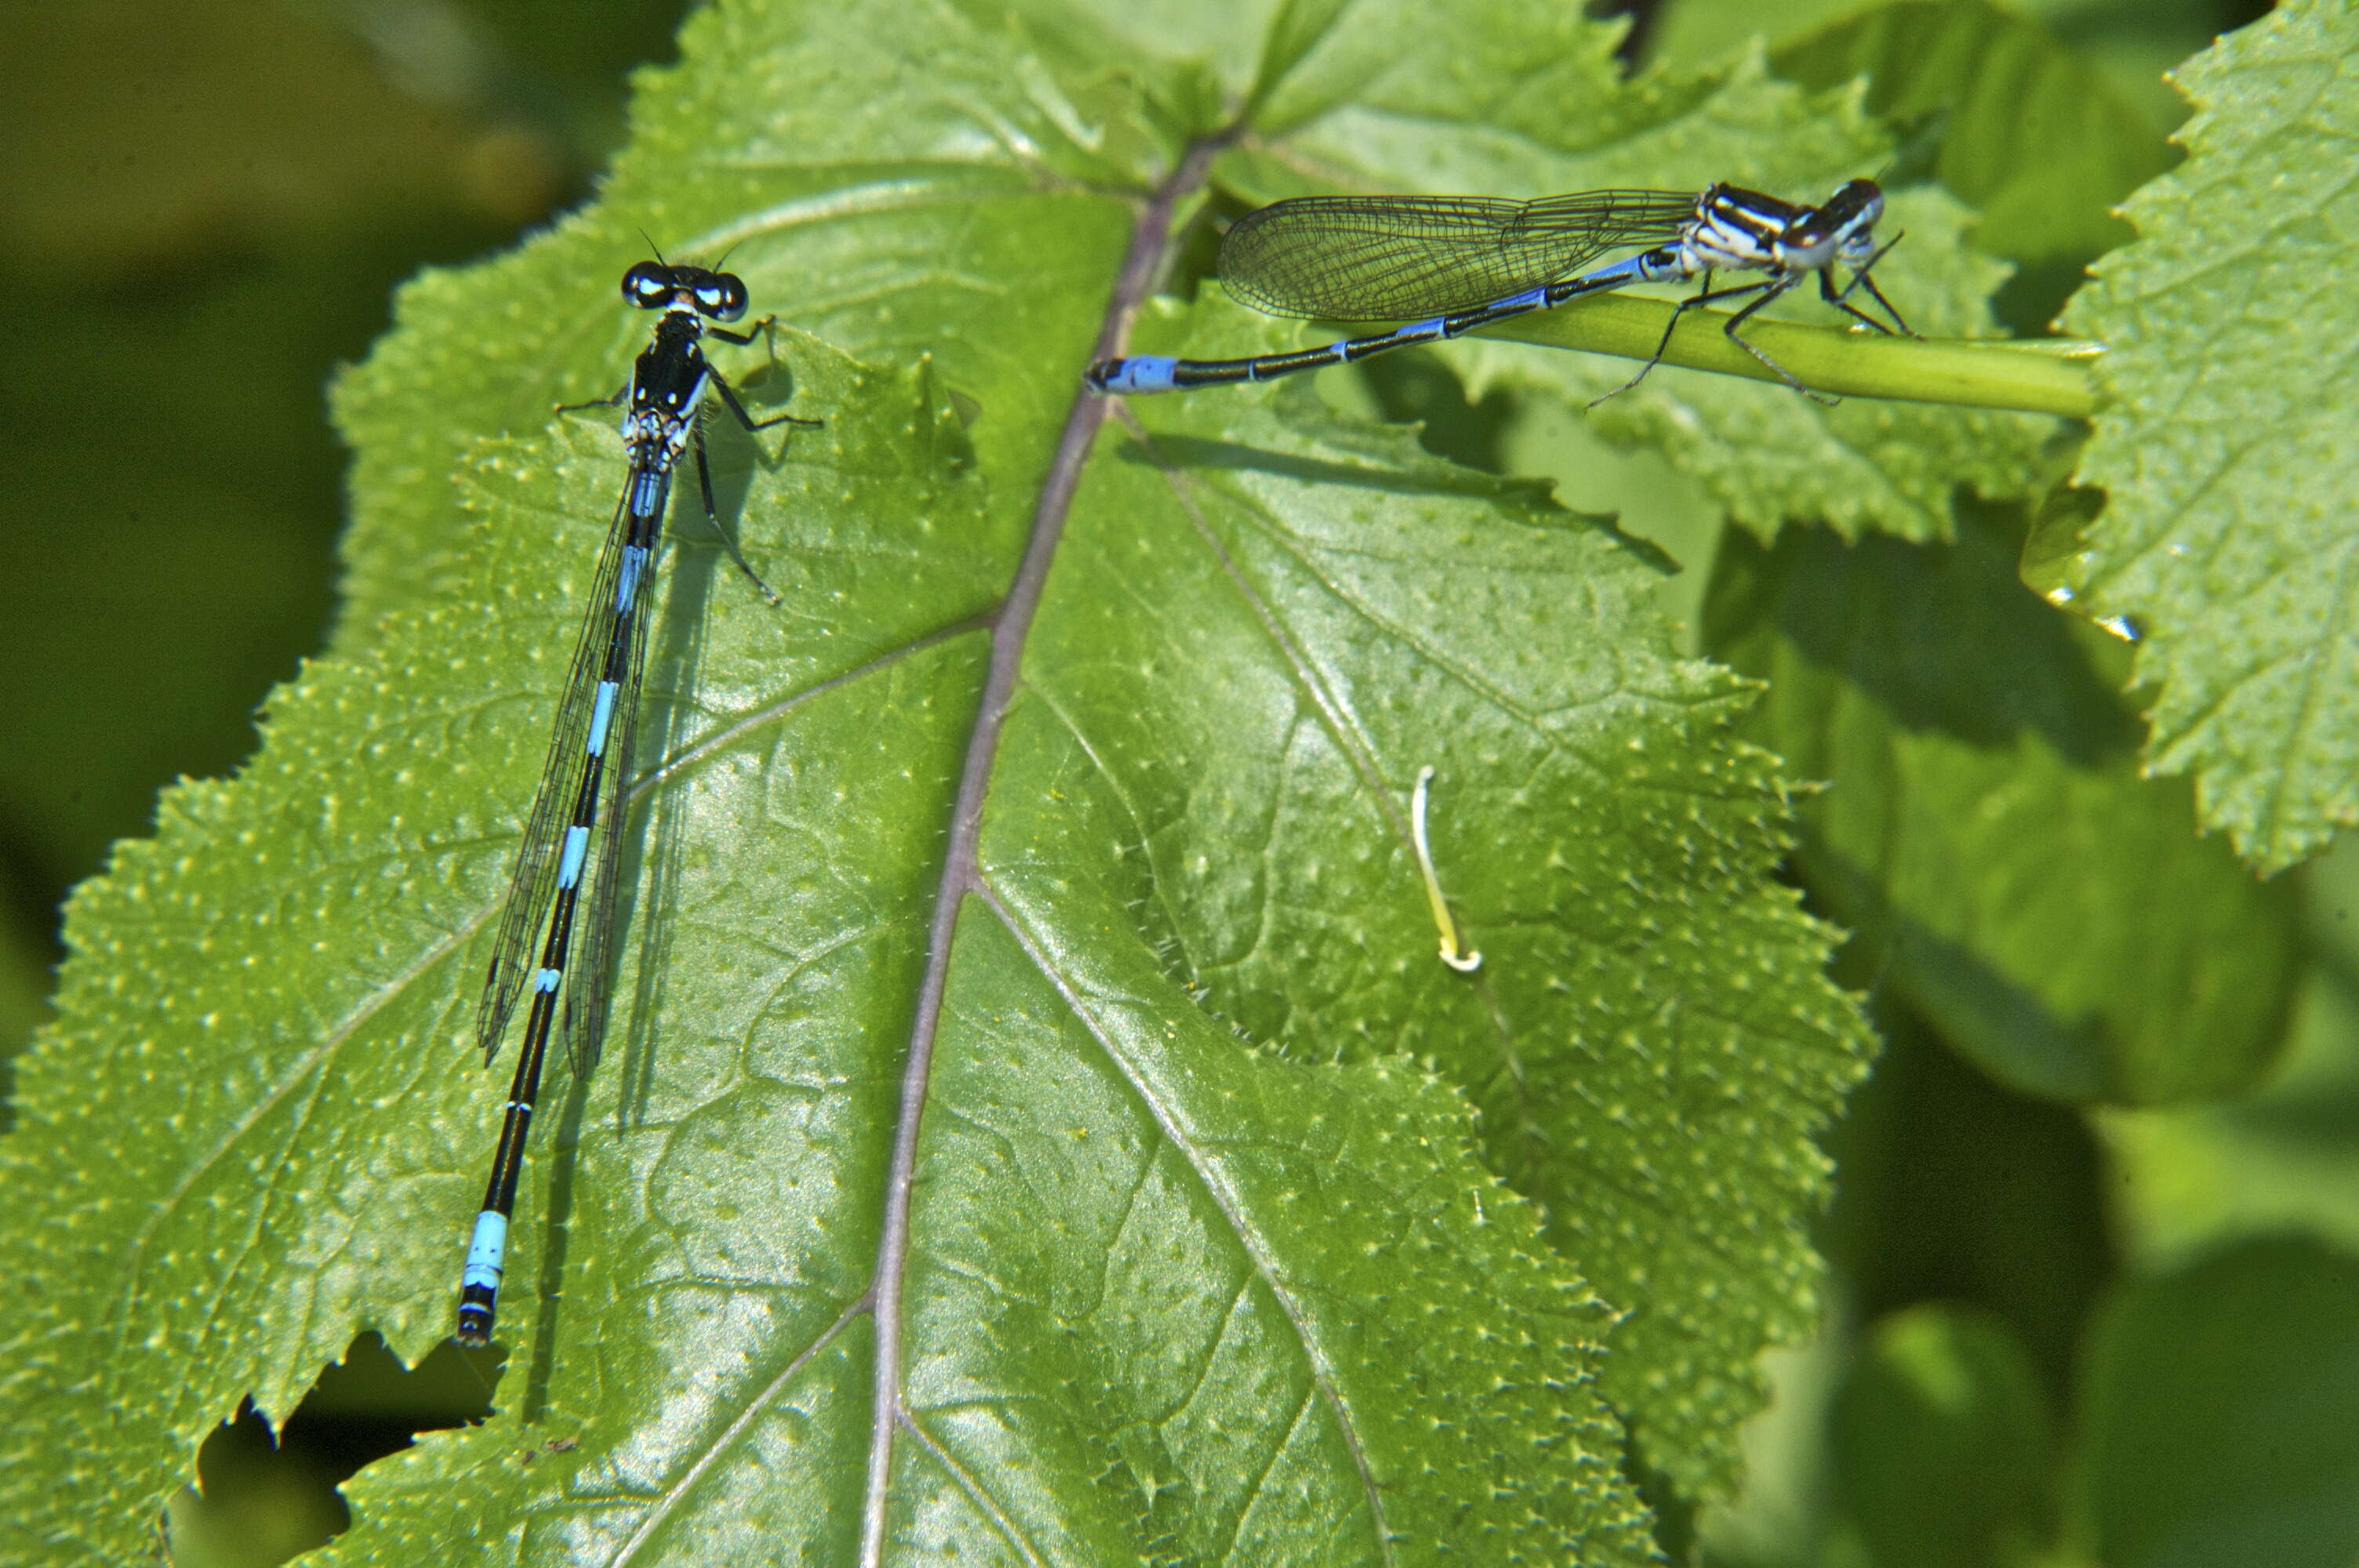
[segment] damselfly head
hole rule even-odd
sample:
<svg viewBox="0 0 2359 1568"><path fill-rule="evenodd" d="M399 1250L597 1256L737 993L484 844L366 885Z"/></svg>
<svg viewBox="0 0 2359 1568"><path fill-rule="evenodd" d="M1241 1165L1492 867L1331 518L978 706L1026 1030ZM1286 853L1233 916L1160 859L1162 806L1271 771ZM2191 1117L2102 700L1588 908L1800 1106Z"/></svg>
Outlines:
<svg viewBox="0 0 2359 1568"><path fill-rule="evenodd" d="M1884 210L1881 189L1872 180L1858 178L1839 187L1825 202L1797 218L1778 238L1786 265L1801 270L1824 266L1836 254L1854 261L1873 249L1873 227Z"/></svg>
<svg viewBox="0 0 2359 1568"><path fill-rule="evenodd" d="M1835 190L1818 211L1844 237L1866 232L1880 219L1885 206L1882 189L1875 181L1862 178L1848 181Z"/></svg>
<svg viewBox="0 0 2359 1568"><path fill-rule="evenodd" d="M1875 245L1873 231L1884 211L1884 193L1874 180L1856 178L1838 189L1820 211L1833 217L1838 253L1845 263L1856 266L1875 253Z"/></svg>
<svg viewBox="0 0 2359 1568"><path fill-rule="evenodd" d="M644 309L664 309L685 306L708 318L723 322L738 319L747 308L748 295L745 283L735 275L684 265L641 261L627 270L622 281L622 294L628 303Z"/></svg>

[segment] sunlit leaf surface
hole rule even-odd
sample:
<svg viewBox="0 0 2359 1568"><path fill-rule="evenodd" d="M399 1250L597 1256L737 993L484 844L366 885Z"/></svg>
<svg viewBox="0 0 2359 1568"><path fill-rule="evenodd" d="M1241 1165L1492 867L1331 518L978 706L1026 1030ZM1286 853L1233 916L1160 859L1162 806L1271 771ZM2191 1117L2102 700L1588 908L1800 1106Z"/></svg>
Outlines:
<svg viewBox="0 0 2359 1568"><path fill-rule="evenodd" d="M550 1094L516 1220L495 1417L363 1471L337 1562L1642 1563L1653 1549L1633 1473L1724 1493L1764 1346L1810 1331L1817 1270L1804 1230L1826 1187L1815 1135L1863 1069L1864 1030L1822 972L1827 936L1772 875L1789 828L1776 761L1732 736L1749 689L1669 650L1651 553L1543 492L1430 457L1405 432L1340 420L1302 384L1118 411L1076 400L1136 222L1198 200L1156 194L1190 144L1251 96L1271 131L1233 167L1319 146L1357 105L1430 111L1439 169L1486 116L1517 145L1626 135L1628 178L1702 181L1712 170L1642 160L1647 118L1701 114L1719 86L1577 106L1399 52L1431 28L1420 9L986 14L909 0L886 7L724 5L698 15L677 68L644 79L634 142L595 206L514 254L409 287L396 330L339 391L356 461L350 608L334 650L274 698L265 748L236 781L188 785L75 906L60 1020L25 1063L5 1266L30 1281L0 1353L13 1403L2 1525L59 1562L142 1552L200 1435L249 1394L275 1416L364 1327L415 1359L442 1336L503 1084L469 1049L475 990L620 457L607 424L549 408L611 390L645 330L613 291L644 245L727 263L784 322L774 349L715 350L760 415L792 410L823 427L713 442L723 503L784 606L754 600L685 507L666 564L629 830L616 1018L598 1072ZM1603 46L1550 5L1471 29L1467 58L1520 59L1543 26L1600 73ZM1445 968L1416 852L1410 790L1430 767L1432 869L1482 968ZM1275 339L1217 301L1171 329ZM1854 126L1808 167L1831 181Z"/></svg>

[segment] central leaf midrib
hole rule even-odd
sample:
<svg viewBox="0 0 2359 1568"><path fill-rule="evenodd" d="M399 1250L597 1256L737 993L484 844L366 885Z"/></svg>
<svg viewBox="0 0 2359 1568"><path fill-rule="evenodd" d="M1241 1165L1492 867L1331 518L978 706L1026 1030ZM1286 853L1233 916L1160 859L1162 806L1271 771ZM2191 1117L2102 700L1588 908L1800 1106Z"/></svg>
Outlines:
<svg viewBox="0 0 2359 1568"><path fill-rule="evenodd" d="M864 1568L882 1568L895 1433L903 1427L931 1452L937 1445L912 1422L903 1403L901 1371L902 1301L919 1132L928 1095L959 909L970 893L984 901L1135 1085L1139 1081L1056 972L1049 967L982 875L979 853L981 824L1001 735L1019 687L1022 659L1083 467L1109 405L1077 390L1046 474L1020 564L993 622L988 670L961 769L929 928L926 963L916 1002L886 1184L876 1265L867 1298L876 1326L868 1470L864 1502L860 1562ZM1234 127L1194 143L1145 205L1110 297L1092 357L1113 354L1162 265L1173 211L1242 128ZM1392 1537L1363 1444L1300 1309L1283 1288L1275 1262L1254 1247L1235 1201L1201 1161L1190 1160L1296 1331L1323 1396L1343 1429L1386 1562L1393 1561ZM1150 1111L1175 1149L1186 1149L1161 1107Z"/></svg>

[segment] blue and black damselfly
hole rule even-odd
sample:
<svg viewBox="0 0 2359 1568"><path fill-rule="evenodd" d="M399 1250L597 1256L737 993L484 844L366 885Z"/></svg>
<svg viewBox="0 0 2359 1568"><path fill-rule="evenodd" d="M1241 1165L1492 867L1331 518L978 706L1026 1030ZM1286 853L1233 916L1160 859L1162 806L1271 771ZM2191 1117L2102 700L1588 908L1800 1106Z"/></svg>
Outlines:
<svg viewBox="0 0 2359 1568"><path fill-rule="evenodd" d="M531 1003L492 1170L464 1265L455 1338L462 1345L488 1344L493 1331L511 1213L550 1036L561 1024L575 1070L585 1070L595 1057L607 1009L624 790L647 646L647 606L671 481L679 458L693 447L704 511L737 566L771 604L777 602L718 521L700 418L709 387L746 431L818 423L784 415L756 422L701 351L702 338L750 345L772 318L740 334L712 324L741 319L748 304L745 284L732 274L656 261L632 265L621 282L626 302L661 314L626 385L613 396L560 409L622 406L627 475L599 561L501 921L477 1019L477 1040L489 1062L529 980Z"/></svg>
<svg viewBox="0 0 2359 1568"><path fill-rule="evenodd" d="M1869 275L1893 241L1878 249L1872 232L1885 207L1879 186L1864 178L1850 180L1814 208L1723 183L1696 195L1648 190L1603 190L1521 201L1472 197L1338 196L1284 200L1242 217L1223 239L1218 273L1232 297L1275 316L1350 320L1425 317L1391 331L1289 352L1212 362L1141 355L1097 362L1085 373L1086 385L1101 395L1153 393L1261 380L1355 361L1411 344L1445 341L1498 321L1627 285L1701 279L1702 291L1679 301L1652 357L1618 392L1633 387L1662 359L1680 314L1692 306L1753 295L1724 324L1727 335L1797 391L1817 396L1737 330L1760 308L1814 274L1824 300L1881 332L1909 330ZM1891 316L1891 328L1851 304L1850 296L1863 287ZM1763 281L1713 289L1717 272L1767 274ZM1586 273L1578 270L1606 252L1637 246L1641 253ZM1854 275L1839 290L1832 273L1839 263Z"/></svg>

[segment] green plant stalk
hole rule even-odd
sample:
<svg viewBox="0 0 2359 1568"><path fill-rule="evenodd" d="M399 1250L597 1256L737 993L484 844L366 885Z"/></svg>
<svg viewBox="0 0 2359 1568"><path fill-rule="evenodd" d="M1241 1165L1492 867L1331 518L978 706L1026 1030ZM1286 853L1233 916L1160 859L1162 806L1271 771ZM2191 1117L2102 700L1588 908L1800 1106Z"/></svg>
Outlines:
<svg viewBox="0 0 2359 1568"><path fill-rule="evenodd" d="M1999 408L2073 417L2088 417L2098 402L2090 369L2104 345L2085 341L2022 341L1906 338L1756 317L1742 329L1746 338L1783 365L1808 387L1828 394ZM1652 357L1675 308L1674 301L1604 295L1497 324L1477 334L1642 360ZM1777 374L1725 335L1727 313L1690 308L1681 319L1662 355L1662 363L1773 381Z"/></svg>

